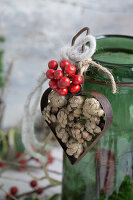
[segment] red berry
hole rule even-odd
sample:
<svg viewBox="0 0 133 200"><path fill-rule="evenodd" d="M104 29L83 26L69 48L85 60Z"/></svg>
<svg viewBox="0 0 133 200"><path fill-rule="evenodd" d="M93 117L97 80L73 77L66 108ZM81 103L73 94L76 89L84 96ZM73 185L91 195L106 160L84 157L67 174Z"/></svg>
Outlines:
<svg viewBox="0 0 133 200"><path fill-rule="evenodd" d="M26 164L27 161L24 159L20 160L19 163L23 165Z"/></svg>
<svg viewBox="0 0 133 200"><path fill-rule="evenodd" d="M2 168L6 166L6 164L5 163L1 161L0 164L0 168Z"/></svg>
<svg viewBox="0 0 133 200"><path fill-rule="evenodd" d="M70 64L66 66L65 65L65 70L66 74L68 74L71 78L74 74L75 76L76 71L76 67L74 65Z"/></svg>
<svg viewBox="0 0 133 200"><path fill-rule="evenodd" d="M66 66L68 65L71 64L70 61L66 60L62 60L60 63L61 70L62 68L64 71L65 67Z"/></svg>
<svg viewBox="0 0 133 200"><path fill-rule="evenodd" d="M48 159L48 164L52 164L54 160L55 159L51 156L49 156Z"/></svg>
<svg viewBox="0 0 133 200"><path fill-rule="evenodd" d="M58 84L59 88L64 88L70 86L70 79L67 77L63 77L59 82Z"/></svg>
<svg viewBox="0 0 133 200"><path fill-rule="evenodd" d="M49 69L48 71L47 69L46 75L48 79L53 79L54 78L54 74L55 70L53 69Z"/></svg>
<svg viewBox="0 0 133 200"><path fill-rule="evenodd" d="M21 164L20 169L21 170L23 171L26 170L26 166L25 165L27 161L24 159L23 159L18 162Z"/></svg>
<svg viewBox="0 0 133 200"><path fill-rule="evenodd" d="M83 80L82 76L78 75L74 75L73 79L72 80L73 84L79 85L78 84L80 85L81 84Z"/></svg>
<svg viewBox="0 0 133 200"><path fill-rule="evenodd" d="M51 89L56 90L58 88L57 85L57 81L53 79L49 81L49 85Z"/></svg>
<svg viewBox="0 0 133 200"><path fill-rule="evenodd" d="M10 194L6 194L6 199L12 198L11 197L11 195Z"/></svg>
<svg viewBox="0 0 133 200"><path fill-rule="evenodd" d="M57 83L57 87L60 88L60 80L58 80Z"/></svg>
<svg viewBox="0 0 133 200"><path fill-rule="evenodd" d="M53 60L51 60L48 64L49 69L55 69L55 71L58 67L58 65L57 61Z"/></svg>
<svg viewBox="0 0 133 200"><path fill-rule="evenodd" d="M35 161L39 163L40 162L39 159L35 158L34 159Z"/></svg>
<svg viewBox="0 0 133 200"><path fill-rule="evenodd" d="M57 89L57 93L63 96L67 95L68 91L67 87L62 89L61 88Z"/></svg>
<svg viewBox="0 0 133 200"><path fill-rule="evenodd" d="M12 195L16 195L18 191L18 188L16 187L12 187L10 188L10 192Z"/></svg>
<svg viewBox="0 0 133 200"><path fill-rule="evenodd" d="M37 194L41 194L43 192L43 188L40 187L36 189L36 192Z"/></svg>
<svg viewBox="0 0 133 200"><path fill-rule="evenodd" d="M16 155L16 157L17 159L21 157L22 156L22 152L18 152Z"/></svg>
<svg viewBox="0 0 133 200"><path fill-rule="evenodd" d="M60 70L56 70L54 73L54 78L57 79L61 79L63 76L63 72Z"/></svg>
<svg viewBox="0 0 133 200"><path fill-rule="evenodd" d="M69 88L69 90L71 93L75 93L79 92L80 88L80 86L79 85L71 84Z"/></svg>
<svg viewBox="0 0 133 200"><path fill-rule="evenodd" d="M33 180L30 182L30 186L34 188L34 186L35 188L38 184L36 180Z"/></svg>

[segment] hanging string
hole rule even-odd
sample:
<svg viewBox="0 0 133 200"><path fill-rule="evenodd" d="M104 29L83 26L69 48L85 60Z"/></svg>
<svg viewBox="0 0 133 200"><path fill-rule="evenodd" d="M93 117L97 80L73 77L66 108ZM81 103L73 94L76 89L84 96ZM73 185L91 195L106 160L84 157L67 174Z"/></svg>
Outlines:
<svg viewBox="0 0 133 200"><path fill-rule="evenodd" d="M95 62L91 59L92 55L95 53L96 49L96 40L94 36L90 35L86 35L85 37L79 40L72 45L74 46L66 46L61 49L60 60L65 59L70 60L73 64L77 64L78 62L78 67L80 71L80 75L83 75L83 73L85 74L90 64L95 67L101 70L108 75L111 81L112 87L112 93L115 94L116 92L116 84L113 76L110 71L106 68ZM84 49L84 53L82 50L82 46L89 42L90 45L88 46L86 45Z"/></svg>
<svg viewBox="0 0 133 200"><path fill-rule="evenodd" d="M81 61L86 60L92 57L92 56L95 52L96 48L96 41L94 36L90 35L87 35L83 38L82 38L78 41L72 46L68 45L62 48L60 54L60 60L61 60L65 59L70 61L71 63L76 64L76 63ZM87 43L89 42L90 44L90 46L85 46L84 51L83 53L82 51L82 45L86 44Z"/></svg>
<svg viewBox="0 0 133 200"><path fill-rule="evenodd" d="M43 143L39 142L36 137L34 131L34 126L35 116L37 109L38 103L40 100L42 90L42 86L47 79L45 73L43 72L40 77L39 77L37 81L37 85L35 87L30 93L27 97L24 107L24 112L22 128L22 141L28 153L32 156L36 158L42 162L43 163L47 162L46 161L46 158L42 155L39 152L39 150L43 147ZM36 96L33 104L31 109L30 110L31 101L33 97L36 93ZM38 150L38 153L37 151Z"/></svg>

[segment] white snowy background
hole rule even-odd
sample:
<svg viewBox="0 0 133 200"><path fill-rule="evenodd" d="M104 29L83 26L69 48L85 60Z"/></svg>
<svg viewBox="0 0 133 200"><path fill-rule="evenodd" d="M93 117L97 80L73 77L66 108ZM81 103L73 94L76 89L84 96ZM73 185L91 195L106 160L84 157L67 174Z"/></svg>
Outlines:
<svg viewBox="0 0 133 200"><path fill-rule="evenodd" d="M71 44L71 39L75 33L85 26L89 26L91 30L91 34L97 35L104 34L118 34L133 35L133 0L111 0L113 1L105 0L96 1L98 0L0 0L0 35L4 36L6 40L4 44L0 48L5 49L4 60L5 71L9 63L13 59L15 60L14 65L10 87L6 101L6 110L4 118L4 127L9 127L14 125L21 120L23 113L23 107L26 97L35 84L37 78L42 71L46 71L48 61L52 59L58 59L60 48L67 43ZM61 161L52 167L56 168L61 172L62 168ZM5 179L1 179L1 183L6 183L7 189L13 183L6 182ZM57 150L53 153L59 152L59 158L62 158L61 150ZM20 189L24 190L28 187L25 186ZM43 87L47 89L47 84ZM21 185L21 182L16 184ZM11 172L7 175L10 176Z"/></svg>
<svg viewBox="0 0 133 200"><path fill-rule="evenodd" d="M46 71L48 61L52 59L57 59L62 46L66 44L71 43L71 39L76 32L85 26L89 26L91 30L91 34L97 35L102 34L118 34L133 35L133 1L131 0L124 1L120 0L99 0L101 1L93 0L22 0L0 0L0 35L3 35L6 39L4 46L5 52L4 59L5 69L12 58L15 58L15 62L13 72L10 90L6 102L7 102L6 113L4 119L4 125L8 126L16 124L17 121L21 119L23 111L23 106L26 96L34 85L37 78L42 70Z"/></svg>

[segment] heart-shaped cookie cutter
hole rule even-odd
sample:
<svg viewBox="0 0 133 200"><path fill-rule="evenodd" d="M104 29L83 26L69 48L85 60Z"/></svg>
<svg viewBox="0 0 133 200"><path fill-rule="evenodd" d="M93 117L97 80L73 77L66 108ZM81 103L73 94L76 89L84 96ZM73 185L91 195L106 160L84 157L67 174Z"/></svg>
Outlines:
<svg viewBox="0 0 133 200"><path fill-rule="evenodd" d="M92 143L86 149L77 159L72 156L70 156L66 154L70 161L72 165L73 165L79 162L93 147L97 144L100 139L107 131L110 127L112 123L113 117L113 113L111 105L109 101L104 95L99 92L95 91L84 91L79 94L85 96L90 95L97 99L101 105L105 113L105 122L104 127L101 132L102 133L99 133ZM48 88L43 94L41 99L41 103L40 108L41 106L41 111L42 113L44 109L48 104L48 96L51 91L51 88ZM54 124L51 124L46 121L48 125L52 131L55 136L62 147L65 153L67 148L65 144L56 136L56 132L55 129Z"/></svg>

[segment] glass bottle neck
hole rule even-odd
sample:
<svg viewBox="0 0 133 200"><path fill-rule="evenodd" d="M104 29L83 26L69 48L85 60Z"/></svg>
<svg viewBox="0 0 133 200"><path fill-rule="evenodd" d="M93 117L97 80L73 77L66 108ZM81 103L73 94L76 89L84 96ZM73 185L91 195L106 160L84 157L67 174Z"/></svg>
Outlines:
<svg viewBox="0 0 133 200"><path fill-rule="evenodd" d="M107 36L101 36L97 37L97 48L95 53L93 56L93 60L105 67L111 72L114 77L116 82L127 83L133 83L133 37L127 36L109 35ZM87 73L88 76L95 79L95 80L106 81L110 81L109 77L104 73L100 70L96 69L94 66L90 66Z"/></svg>

